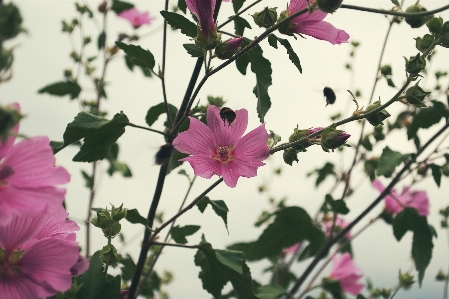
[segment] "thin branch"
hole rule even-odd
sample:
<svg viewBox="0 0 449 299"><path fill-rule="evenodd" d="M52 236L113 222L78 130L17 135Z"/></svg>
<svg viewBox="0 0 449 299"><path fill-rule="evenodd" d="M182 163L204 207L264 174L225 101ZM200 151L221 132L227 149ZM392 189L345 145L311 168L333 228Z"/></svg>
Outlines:
<svg viewBox="0 0 449 299"><path fill-rule="evenodd" d="M380 14L397 16L406 17L414 17L429 16L445 10L449 9L449 5L446 5L437 9L423 12L415 13L408 13L393 11L388 10L376 9L365 7L356 6L352 5L343 4L342 3L341 8L356 10Z"/></svg>
<svg viewBox="0 0 449 299"><path fill-rule="evenodd" d="M134 123L128 123L127 125L131 127L133 127L141 129L146 130L160 134L165 136L169 136L166 133L158 130L153 129L146 127L141 126L133 124Z"/></svg>
<svg viewBox="0 0 449 299"><path fill-rule="evenodd" d="M232 21L237 17L239 16L246 11L255 5L262 1L263 0L258 0L249 5L245 8L238 12L234 15L232 16L226 21L217 27L217 29L219 29L223 27Z"/></svg>
<svg viewBox="0 0 449 299"><path fill-rule="evenodd" d="M197 245L187 245L174 243L158 242L151 242L151 245L157 245L165 247L163 246L179 247L183 248L196 249L200 247Z"/></svg>
<svg viewBox="0 0 449 299"><path fill-rule="evenodd" d="M165 110L167 115L168 127L171 128L173 124L172 121L168 104L168 102L166 93L165 78L166 55L167 33L167 22L164 18L163 29L163 40L162 61L162 67L160 77L162 86L162 90L164 102ZM169 0L165 0L165 10L168 11L168 6Z"/></svg>

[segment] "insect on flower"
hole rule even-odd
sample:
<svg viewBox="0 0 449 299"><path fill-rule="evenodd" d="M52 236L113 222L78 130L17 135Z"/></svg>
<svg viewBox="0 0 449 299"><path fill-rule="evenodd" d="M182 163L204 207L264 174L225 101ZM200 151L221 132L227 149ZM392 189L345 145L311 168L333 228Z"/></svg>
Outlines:
<svg viewBox="0 0 449 299"><path fill-rule="evenodd" d="M224 107L220 109L220 116L224 123L225 126L225 122L228 121L228 127L235 121L236 117L236 113L231 109L227 107Z"/></svg>
<svg viewBox="0 0 449 299"><path fill-rule="evenodd" d="M325 96L327 104L326 105L326 106L330 104L334 104L336 100L336 96L334 91L329 87L325 87L323 90L323 95Z"/></svg>

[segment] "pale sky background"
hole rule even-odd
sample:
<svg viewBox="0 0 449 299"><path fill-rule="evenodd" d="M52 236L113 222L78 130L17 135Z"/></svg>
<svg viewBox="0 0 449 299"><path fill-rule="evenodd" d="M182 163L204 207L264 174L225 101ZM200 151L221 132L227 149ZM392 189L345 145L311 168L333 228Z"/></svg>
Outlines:
<svg viewBox="0 0 449 299"><path fill-rule="evenodd" d="M349 33L352 40L361 42L354 62L355 78L353 84L344 66L349 59L350 44L337 46L309 37L289 40L301 60L303 75L290 62L284 49L273 50L266 41L262 42L264 54L273 64L273 85L268 89L273 105L266 117L266 128L280 134L285 142L296 125L302 128L330 125L329 116L348 109L347 89L361 89L363 96L359 104L366 105L373 81L380 51L388 23L383 15L342 9L325 19ZM71 48L67 35L61 33L61 19L70 20L75 14L74 4L68 0L20 0L15 2L20 8L28 34L6 43L6 47L15 46L14 77L10 82L0 85L0 99L2 104L19 102L26 117L21 123L21 133L29 135L47 135L52 140L61 140L66 126L79 112L78 103L69 99L37 94L37 90L46 85L63 79L63 70L70 67L75 73L75 67L69 56ZM254 179L241 178L236 188L231 189L222 183L209 194L211 199L224 199L230 211L228 215L229 236L221 220L209 209L202 215L195 207L179 220L178 224L195 224L203 226L200 231L188 238L190 244L198 244L202 233L215 248L222 248L236 242L254 240L261 232L252 225L261 211L269 207L267 194L258 194L257 187L263 183L267 185L270 195L278 199L288 197L287 205L300 205L313 215L334 183L329 178L319 190L314 189L314 179L307 179L305 174L329 160L339 168L347 168L353 156L353 150L346 150L346 156L323 152L320 147L313 147L306 153L299 155L299 162L291 167L283 163L281 152L270 158ZM147 214L159 169L154 162L154 155L164 140L160 135L127 127L119 142L121 150L119 159L129 165L133 173L133 179L123 179L118 173L111 177L102 173L94 207L123 204L127 208L137 208L143 216ZM414 267L410 257L411 233L407 234L399 244L395 241L391 227L379 221L353 242L356 263L376 287L393 287L397 281L398 270L405 272ZM144 78L138 69L133 73L126 69L123 58L111 61L106 78L108 98L101 106L109 112L109 118L122 110L134 124L144 125L148 108L163 101L159 80ZM443 284L434 282L434 278L440 267L447 271L448 251L446 232L439 229L438 209L448 206L448 180L444 176L439 190L431 178L415 187L427 190L431 203L431 213L429 221L438 231L432 262L427 270L424 285L420 290L416 284L409 292L400 292L395 298L442 298ZM245 78L232 65L210 78L198 95L203 105L207 95L222 96L233 109L245 108L249 110L249 130L257 126L256 100L252 92L256 77L249 70ZM200 269L193 264L194 251L168 247L157 265L158 272L164 269L174 272L174 282L166 288L171 298L210 298L197 277ZM169 30L167 68L167 91L170 104L179 105L186 88L196 59L190 57L180 45L190 42L185 35ZM70 161L76 153L75 148L68 148L57 154L57 164L66 167L73 176L68 187L67 204L70 217L78 222L82 228L78 235L81 246L85 246L83 224L87 211L88 192L80 175L80 169L90 172L90 165ZM416 54L414 38L428 32L426 27L412 30L406 23L393 27L383 62L392 64L394 81L398 86L405 80L403 57ZM163 9L164 0L135 1L138 10L148 10L156 18L152 26L140 28L138 34L151 32L138 42L144 48L148 48L155 56L157 65L161 63L162 18L158 12ZM176 212L188 186L185 178L174 173L168 176L159 208L167 219ZM361 185L356 194L347 200L351 211L344 219L353 220L378 194L358 168L353 176L355 185ZM143 233L141 228L123 222L123 229L128 244L126 248L118 247L121 253L130 252L135 258L138 254L139 241ZM387 143L394 151L411 152L415 148L404 135L396 133L386 142L381 143L374 151L379 154ZM108 18L109 46L117 32L132 32L131 26L111 13ZM244 15L255 29L245 32L249 38L259 35L264 31L254 25L249 14L268 6L286 7L287 1L264 1ZM432 71L449 69L449 50L439 47L430 67ZM269 277L261 272L269 263L263 262L249 264L254 279L266 284ZM357 1L353 0L344 3L387 9L393 7L390 0ZM328 84L338 93L336 105L326 107L321 91ZM374 96L385 102L396 92L382 80ZM193 188L188 202L198 195L214 181L198 178ZM99 230L93 229L93 252L107 243ZM232 14L231 4L223 3L219 18L219 24ZM422 4L430 10L445 5L448 1L422 0ZM353 136L348 142L355 143L359 134L358 125L349 125L344 128ZM95 42L98 32L92 24L86 24L85 33L90 32ZM404 108L396 103L387 110L393 115ZM280 166L284 171L282 177L273 177L272 171ZM94 95L86 88L81 98L93 99ZM85 1L93 10L102 1ZM294 267L298 274L309 262ZM374 217L383 209L380 205L370 216ZM434 77L430 76L426 84L433 87ZM444 20L449 20L449 11L441 14ZM96 49L96 42L88 48L93 54ZM105 172L109 163L102 163L101 168ZM224 29L233 33L233 24ZM158 122L154 128L162 129L162 122ZM82 84L90 88L90 82L83 80ZM406 0L405 8L415 2ZM189 165L181 167L192 173ZM357 231L369 218L353 230ZM428 139L423 134L422 144Z"/></svg>

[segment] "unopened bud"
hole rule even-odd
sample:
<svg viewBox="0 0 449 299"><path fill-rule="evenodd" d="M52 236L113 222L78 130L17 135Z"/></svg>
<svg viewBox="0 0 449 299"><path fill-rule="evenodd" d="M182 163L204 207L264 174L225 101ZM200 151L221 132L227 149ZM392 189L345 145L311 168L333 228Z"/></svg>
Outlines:
<svg viewBox="0 0 449 299"><path fill-rule="evenodd" d="M425 99L430 93L423 90L420 86L416 85L411 87L406 91L405 95L407 102L418 107L427 107L423 102Z"/></svg>
<svg viewBox="0 0 449 299"><path fill-rule="evenodd" d="M436 34L438 34L440 31L443 25L443 19L439 17L437 18L433 18L426 23L426 25L431 33Z"/></svg>
<svg viewBox="0 0 449 299"><path fill-rule="evenodd" d="M327 13L332 13L336 11L340 6L343 1L344 0L316 0L315 2L320 10Z"/></svg>
<svg viewBox="0 0 449 299"><path fill-rule="evenodd" d="M333 150L338 148L345 144L347 140L351 135L341 130L337 130L332 127L328 127L322 132L321 141L321 145L324 151L329 152L329 150Z"/></svg>
<svg viewBox="0 0 449 299"><path fill-rule="evenodd" d="M219 44L218 45L215 49L215 55L220 59L225 60L230 58L236 53L237 53L240 48L242 44L244 39L243 37L238 37L240 38L232 38L226 41Z"/></svg>
<svg viewBox="0 0 449 299"><path fill-rule="evenodd" d="M103 1L98 7L98 11L101 13L106 13L108 8L107 9L108 3L107 1Z"/></svg>
<svg viewBox="0 0 449 299"><path fill-rule="evenodd" d="M380 71L383 76L391 76L392 74L392 69L390 65L385 65L381 67Z"/></svg>
<svg viewBox="0 0 449 299"><path fill-rule="evenodd" d="M22 117L22 115L15 108L8 106L0 106L0 141L4 143L5 143L8 138L10 134L12 129L16 126Z"/></svg>
<svg viewBox="0 0 449 299"><path fill-rule="evenodd" d="M199 47L206 50L211 50L215 48L221 41L221 34L217 33L217 29L215 25L214 29L206 33L203 33L203 29L202 31L201 28L198 28L198 33L196 38L195 39L195 44Z"/></svg>
<svg viewBox="0 0 449 299"><path fill-rule="evenodd" d="M366 119L371 125L375 126L382 125L384 120L390 116L390 114L384 109L382 109L382 110L372 115L367 116ZM380 101L376 101L367 107L363 113L364 114L368 113L382 106Z"/></svg>
<svg viewBox="0 0 449 299"><path fill-rule="evenodd" d="M426 62L424 56L423 58L419 52L416 56L412 57L410 57L410 60L409 60L404 57L406 61L406 71L411 74L417 74L425 69L426 65Z"/></svg>
<svg viewBox="0 0 449 299"><path fill-rule="evenodd" d="M449 176L449 163L445 163L441 168L442 174L445 176Z"/></svg>
<svg viewBox="0 0 449 299"><path fill-rule="evenodd" d="M420 164L417 169L417 173L422 176L425 176L427 174L428 166L425 162L424 162Z"/></svg>
<svg viewBox="0 0 449 299"><path fill-rule="evenodd" d="M113 206L112 207L111 215L113 220L115 221L119 221L124 218L125 218L127 213L127 209L123 209L122 206L124 205L121 205L121 206L117 208Z"/></svg>
<svg viewBox="0 0 449 299"><path fill-rule="evenodd" d="M318 128L306 129L301 129L295 128L293 133L291 134L289 138L289 142L294 142L299 140L310 135L323 129L322 127L316 127ZM318 141L321 137L321 135L317 135L317 136L312 137L303 141L303 142L298 145L293 147L297 150L301 150L305 148L309 147Z"/></svg>
<svg viewBox="0 0 449 299"><path fill-rule="evenodd" d="M100 252L100 258L103 263L107 265L111 265L113 266L117 264L121 259L121 257L117 252L116 248L111 244L107 244L109 245L104 246Z"/></svg>
<svg viewBox="0 0 449 299"><path fill-rule="evenodd" d="M408 289L415 283L414 278L412 275L407 272L408 273L402 274L400 271L399 273L399 282L401 286L405 289Z"/></svg>
<svg viewBox="0 0 449 299"><path fill-rule="evenodd" d="M436 280L439 281L443 281L447 279L447 275L445 274L443 270L440 269L438 273L437 272Z"/></svg>
<svg viewBox="0 0 449 299"><path fill-rule="evenodd" d="M294 36L296 24L290 21L281 25L278 29L278 31L282 34L284 34L290 36ZM288 10L281 12L278 21L279 22L288 17L289 15Z"/></svg>
<svg viewBox="0 0 449 299"><path fill-rule="evenodd" d="M431 14L430 16L426 16L414 17L410 16L405 18L406 23L407 23L413 28L418 28L422 26L429 20L433 17ZM428 10L422 6L418 4L417 4L410 6L406 9L406 13L415 13L424 12Z"/></svg>
<svg viewBox="0 0 449 299"><path fill-rule="evenodd" d="M265 7L265 9L252 15L254 21L259 27L268 28L272 26L276 23L277 18L277 14L276 9L278 8L271 8Z"/></svg>

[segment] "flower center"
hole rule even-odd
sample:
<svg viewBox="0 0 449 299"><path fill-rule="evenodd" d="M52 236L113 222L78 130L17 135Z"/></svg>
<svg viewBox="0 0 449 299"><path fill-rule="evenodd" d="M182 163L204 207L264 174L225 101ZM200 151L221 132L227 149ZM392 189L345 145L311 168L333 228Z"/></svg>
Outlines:
<svg viewBox="0 0 449 299"><path fill-rule="evenodd" d="M0 165L0 183L1 185L3 181L9 177L14 174L14 172L12 168L10 166L6 165Z"/></svg>
<svg viewBox="0 0 449 299"><path fill-rule="evenodd" d="M226 166L228 162L234 160L234 158L231 154L232 150L232 147L224 146L217 146L216 149L216 155L212 156L214 159L222 163L223 166Z"/></svg>
<svg viewBox="0 0 449 299"><path fill-rule="evenodd" d="M17 261L18 260L15 260L14 254L10 255L6 254L5 253L0 247L0 281L2 281L8 279L16 279L19 275L21 273L20 268L16 265Z"/></svg>

